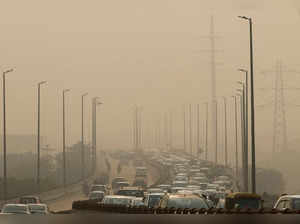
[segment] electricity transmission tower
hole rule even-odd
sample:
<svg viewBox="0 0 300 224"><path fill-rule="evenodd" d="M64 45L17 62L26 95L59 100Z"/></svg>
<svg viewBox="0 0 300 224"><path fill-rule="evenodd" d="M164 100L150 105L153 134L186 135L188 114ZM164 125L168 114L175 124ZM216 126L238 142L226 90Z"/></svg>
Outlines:
<svg viewBox="0 0 300 224"><path fill-rule="evenodd" d="M212 101L211 108L211 133L212 131L211 141L215 150L216 154L218 149L217 148L218 146L216 141L217 135L217 119L216 121L217 113L217 109L215 105L216 100L216 67L219 63L216 62L216 53L220 52L221 51L216 49L216 39L220 38L220 36L216 35L215 30L214 16L211 16L210 23L210 35L206 36L210 41L210 49L205 51L210 52L210 60L211 80L211 103Z"/></svg>
<svg viewBox="0 0 300 224"><path fill-rule="evenodd" d="M273 153L280 151L282 151L282 149L288 150L287 137L286 111L285 110L285 100L283 84L283 79L282 75L283 75L282 63L280 61L276 63L275 80L274 95L275 99L274 106L273 130L273 144L272 149L273 147Z"/></svg>
<svg viewBox="0 0 300 224"><path fill-rule="evenodd" d="M273 88L274 92L274 96L273 127L273 132L272 153L274 154L277 152L288 151L287 131L286 110L286 105L285 90L299 90L299 88L294 88L284 87L283 73L295 73L299 74L299 72L292 70L288 70L283 68L283 63L277 60L275 70L269 71L263 73L275 73L275 83Z"/></svg>

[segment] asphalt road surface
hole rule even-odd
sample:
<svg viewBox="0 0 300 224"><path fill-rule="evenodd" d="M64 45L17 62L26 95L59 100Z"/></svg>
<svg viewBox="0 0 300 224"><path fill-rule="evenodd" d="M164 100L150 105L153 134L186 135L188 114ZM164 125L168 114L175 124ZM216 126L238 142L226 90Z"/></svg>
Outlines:
<svg viewBox="0 0 300 224"><path fill-rule="evenodd" d="M70 210L72 207L72 202L78 200L83 200L87 199L85 195L80 191L76 192L67 196L54 201L48 202L48 207L49 205L50 210L55 211ZM110 163L111 168L109 173L110 181L115 177L120 176L125 177L132 184L134 180L135 176L135 169L131 160L127 166L122 166L121 172L119 174L117 171L120 160L114 159L108 156L108 159ZM149 171L148 180L148 185L154 183L158 177L158 172L155 168L148 167ZM105 171L107 172L107 168L105 164L104 158L99 158L98 161L99 161L97 165L98 169L98 173Z"/></svg>

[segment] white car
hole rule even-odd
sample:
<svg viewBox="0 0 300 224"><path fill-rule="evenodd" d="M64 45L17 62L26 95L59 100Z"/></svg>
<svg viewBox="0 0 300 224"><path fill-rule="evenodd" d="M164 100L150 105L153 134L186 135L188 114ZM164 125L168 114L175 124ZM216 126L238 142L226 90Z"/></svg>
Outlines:
<svg viewBox="0 0 300 224"><path fill-rule="evenodd" d="M31 214L29 208L27 204L6 204L1 211L1 214Z"/></svg>
<svg viewBox="0 0 300 224"><path fill-rule="evenodd" d="M89 193L89 199L92 200L97 200L102 201L105 195L105 192L101 191L93 191Z"/></svg>
<svg viewBox="0 0 300 224"><path fill-rule="evenodd" d="M49 214L49 212L48 208L46 204L28 204L29 210L31 214Z"/></svg>
<svg viewBox="0 0 300 224"><path fill-rule="evenodd" d="M132 205L134 199L136 199L136 197L127 196L115 195L108 195L107 197L106 195L102 201L102 205L103 204L118 205L131 206L131 203Z"/></svg>

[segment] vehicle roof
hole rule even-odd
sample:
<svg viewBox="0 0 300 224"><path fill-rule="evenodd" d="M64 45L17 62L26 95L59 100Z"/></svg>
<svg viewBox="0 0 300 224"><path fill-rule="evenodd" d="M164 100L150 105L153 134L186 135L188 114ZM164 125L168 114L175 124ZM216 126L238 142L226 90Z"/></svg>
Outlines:
<svg viewBox="0 0 300 224"><path fill-rule="evenodd" d="M162 193L157 192L155 193L151 193L147 195L149 196L153 195L154 196L161 195L165 195L165 193L160 192Z"/></svg>
<svg viewBox="0 0 300 224"><path fill-rule="evenodd" d="M39 199L39 197L37 196L32 195L28 195L26 196L22 196L19 198L32 198Z"/></svg>
<svg viewBox="0 0 300 224"><path fill-rule="evenodd" d="M124 187L119 190L141 190L141 188L137 187Z"/></svg>
<svg viewBox="0 0 300 224"><path fill-rule="evenodd" d="M108 195L104 197L107 198L124 198L131 199L135 199L136 197L129 196L117 195Z"/></svg>
<svg viewBox="0 0 300 224"><path fill-rule="evenodd" d="M122 179L120 178L125 179L127 178L123 177L119 176L121 177L116 177L113 179Z"/></svg>
<svg viewBox="0 0 300 224"><path fill-rule="evenodd" d="M227 196L227 198L246 198L246 197L250 198L254 198L261 199L261 196L257 194L250 193L244 192L236 192L234 193L229 193Z"/></svg>
<svg viewBox="0 0 300 224"><path fill-rule="evenodd" d="M3 206L21 206L26 207L29 205L27 204L22 204L14 203L16 204L11 203L10 204L6 204Z"/></svg>
<svg viewBox="0 0 300 224"><path fill-rule="evenodd" d="M169 198L201 198L197 195L193 194L181 194L175 193L177 194L168 194Z"/></svg>
<svg viewBox="0 0 300 224"><path fill-rule="evenodd" d="M101 191L91 191L90 194L94 193L98 193L105 194L105 192Z"/></svg>
<svg viewBox="0 0 300 224"><path fill-rule="evenodd" d="M281 196L280 199L287 198L300 198L300 195L283 195L285 196Z"/></svg>
<svg viewBox="0 0 300 224"><path fill-rule="evenodd" d="M42 206L47 207L47 205L42 203L37 204L31 203L27 204L29 206L33 205L36 206Z"/></svg>
<svg viewBox="0 0 300 224"><path fill-rule="evenodd" d="M90 186L101 186L106 187L106 185L100 184L93 184Z"/></svg>

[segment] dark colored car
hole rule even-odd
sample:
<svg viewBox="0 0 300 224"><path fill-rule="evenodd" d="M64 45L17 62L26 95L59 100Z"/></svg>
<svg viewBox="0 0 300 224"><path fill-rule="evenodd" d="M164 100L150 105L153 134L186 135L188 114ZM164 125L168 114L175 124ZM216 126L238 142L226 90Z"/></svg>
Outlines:
<svg viewBox="0 0 300 224"><path fill-rule="evenodd" d="M23 196L19 198L19 202L17 203L22 204L40 204L42 203L39 197L37 196Z"/></svg>
<svg viewBox="0 0 300 224"><path fill-rule="evenodd" d="M144 197L144 193L140 188L134 187L125 187L121 189L116 192L116 195L128 196L139 197Z"/></svg>

